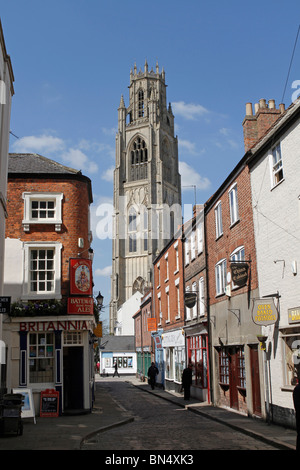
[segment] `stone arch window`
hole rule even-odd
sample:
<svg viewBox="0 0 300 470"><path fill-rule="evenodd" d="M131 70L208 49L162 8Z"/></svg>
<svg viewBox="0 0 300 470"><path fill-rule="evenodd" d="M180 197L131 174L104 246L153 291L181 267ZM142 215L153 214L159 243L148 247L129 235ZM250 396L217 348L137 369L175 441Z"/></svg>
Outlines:
<svg viewBox="0 0 300 470"><path fill-rule="evenodd" d="M133 143L131 148L130 155L130 180L133 181L147 178L147 174L148 152L147 147L145 141L141 137L137 137Z"/></svg>
<svg viewBox="0 0 300 470"><path fill-rule="evenodd" d="M138 92L138 117L143 117L144 115L144 92L141 88Z"/></svg>
<svg viewBox="0 0 300 470"><path fill-rule="evenodd" d="M143 295L145 286L145 281L140 275L134 282L133 284L132 293L133 294L138 291L142 293Z"/></svg>

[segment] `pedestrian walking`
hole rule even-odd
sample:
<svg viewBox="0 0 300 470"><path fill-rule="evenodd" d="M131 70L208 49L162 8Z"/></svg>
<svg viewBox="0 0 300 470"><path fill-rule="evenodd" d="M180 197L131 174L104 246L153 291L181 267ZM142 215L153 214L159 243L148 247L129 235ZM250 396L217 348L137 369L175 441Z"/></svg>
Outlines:
<svg viewBox="0 0 300 470"><path fill-rule="evenodd" d="M294 389L293 394L293 399L296 417L296 428L297 432L296 449L299 453L300 449L300 384L298 383Z"/></svg>
<svg viewBox="0 0 300 470"><path fill-rule="evenodd" d="M114 368L115 368L115 373L114 371L113 378L116 374L119 378L120 376L118 372L118 365L116 361Z"/></svg>
<svg viewBox="0 0 300 470"><path fill-rule="evenodd" d="M184 400L189 400L190 398L190 388L192 384L192 365L193 364L189 363L188 367L184 369L182 376L182 387L184 390Z"/></svg>
<svg viewBox="0 0 300 470"><path fill-rule="evenodd" d="M157 367L156 367L154 362L152 362L151 365L148 370L148 381L151 386L152 390L154 389L156 382L156 374L157 376L159 372Z"/></svg>

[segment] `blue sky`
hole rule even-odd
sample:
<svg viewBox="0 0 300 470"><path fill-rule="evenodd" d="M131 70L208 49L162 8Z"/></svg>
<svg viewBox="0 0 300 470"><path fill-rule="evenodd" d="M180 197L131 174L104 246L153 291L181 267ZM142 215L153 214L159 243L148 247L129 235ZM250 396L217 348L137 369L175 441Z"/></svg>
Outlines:
<svg viewBox="0 0 300 470"><path fill-rule="evenodd" d="M92 179L94 203L92 208L95 294L100 290L104 297L103 319L108 317L110 293L111 239L99 239L97 228L102 221L99 211L104 203L111 204L113 195L112 172L115 161L115 137L117 126L117 111L122 93L127 107L130 70L135 64L143 69L146 58L150 69L158 63L166 72L167 99L172 105L179 142L179 156L183 190L183 203L189 205L195 203L193 186L197 186L196 203L203 203L212 195L244 154L242 122L245 114L245 102L258 102L260 98L275 99L277 108L282 100L288 107L300 86L300 37L289 73L289 67L300 21L299 2L273 0L245 2L233 0L224 1L180 0L126 0L26 0L1 1L0 15L8 53L11 57L15 78L15 94L12 105L11 130L18 138L10 137L10 152L35 152L82 171Z"/></svg>

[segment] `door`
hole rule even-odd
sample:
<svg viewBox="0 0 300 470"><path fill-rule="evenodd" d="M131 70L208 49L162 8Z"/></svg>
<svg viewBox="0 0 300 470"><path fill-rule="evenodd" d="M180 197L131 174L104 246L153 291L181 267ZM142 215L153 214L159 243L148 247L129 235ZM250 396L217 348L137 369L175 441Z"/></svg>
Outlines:
<svg viewBox="0 0 300 470"><path fill-rule="evenodd" d="M259 416L262 414L261 407L260 381L259 370L258 349L258 345L250 346L250 353L251 371L252 393L252 397L253 413Z"/></svg>
<svg viewBox="0 0 300 470"><path fill-rule="evenodd" d="M239 409L238 394L238 365L236 349L235 347L231 347L228 351L229 358L230 364L229 374L230 394L230 407L237 410Z"/></svg>
<svg viewBox="0 0 300 470"><path fill-rule="evenodd" d="M63 383L64 387L63 393L64 397L64 411L73 410L78 410L83 409L83 347L77 346L73 346L71 347L64 347L63 352L63 374L64 379Z"/></svg>

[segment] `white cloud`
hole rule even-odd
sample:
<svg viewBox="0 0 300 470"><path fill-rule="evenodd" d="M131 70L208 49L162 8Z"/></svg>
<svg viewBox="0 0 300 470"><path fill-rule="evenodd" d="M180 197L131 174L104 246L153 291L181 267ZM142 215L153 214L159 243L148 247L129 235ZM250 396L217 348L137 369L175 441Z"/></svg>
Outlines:
<svg viewBox="0 0 300 470"><path fill-rule="evenodd" d="M197 189L203 190L208 189L211 183L208 178L204 177L202 177L198 172L197 174L196 170L185 162L180 161L179 164L179 171L181 175L181 185L183 190L185 189L184 186L191 186L195 185Z"/></svg>
<svg viewBox="0 0 300 470"><path fill-rule="evenodd" d="M69 164L70 164L77 169L88 171L89 173L93 173L97 172L98 168L97 164L89 160L85 153L84 153L79 149L74 148L70 148L65 152L61 155L62 159Z"/></svg>
<svg viewBox="0 0 300 470"><path fill-rule="evenodd" d="M103 268L102 269L98 268L94 271L94 275L96 276L109 277L111 275L112 271L112 267L111 265Z"/></svg>
<svg viewBox="0 0 300 470"><path fill-rule="evenodd" d="M185 101L179 101L181 102L176 102L172 103L172 107L175 115L184 117L186 119L190 120L194 120L198 118L199 117L205 116L210 113L209 112L206 108L199 104L195 104L191 103L190 104L183 102Z"/></svg>
<svg viewBox="0 0 300 470"><path fill-rule="evenodd" d="M64 141L60 138L49 135L44 134L40 136L26 136L21 138L14 142L13 147L14 152L30 153L51 153L63 150L64 146Z"/></svg>
<svg viewBox="0 0 300 470"><path fill-rule="evenodd" d="M111 167L104 171L102 175L102 179L103 179L109 182L113 182L113 175L115 167L113 166L111 166Z"/></svg>

